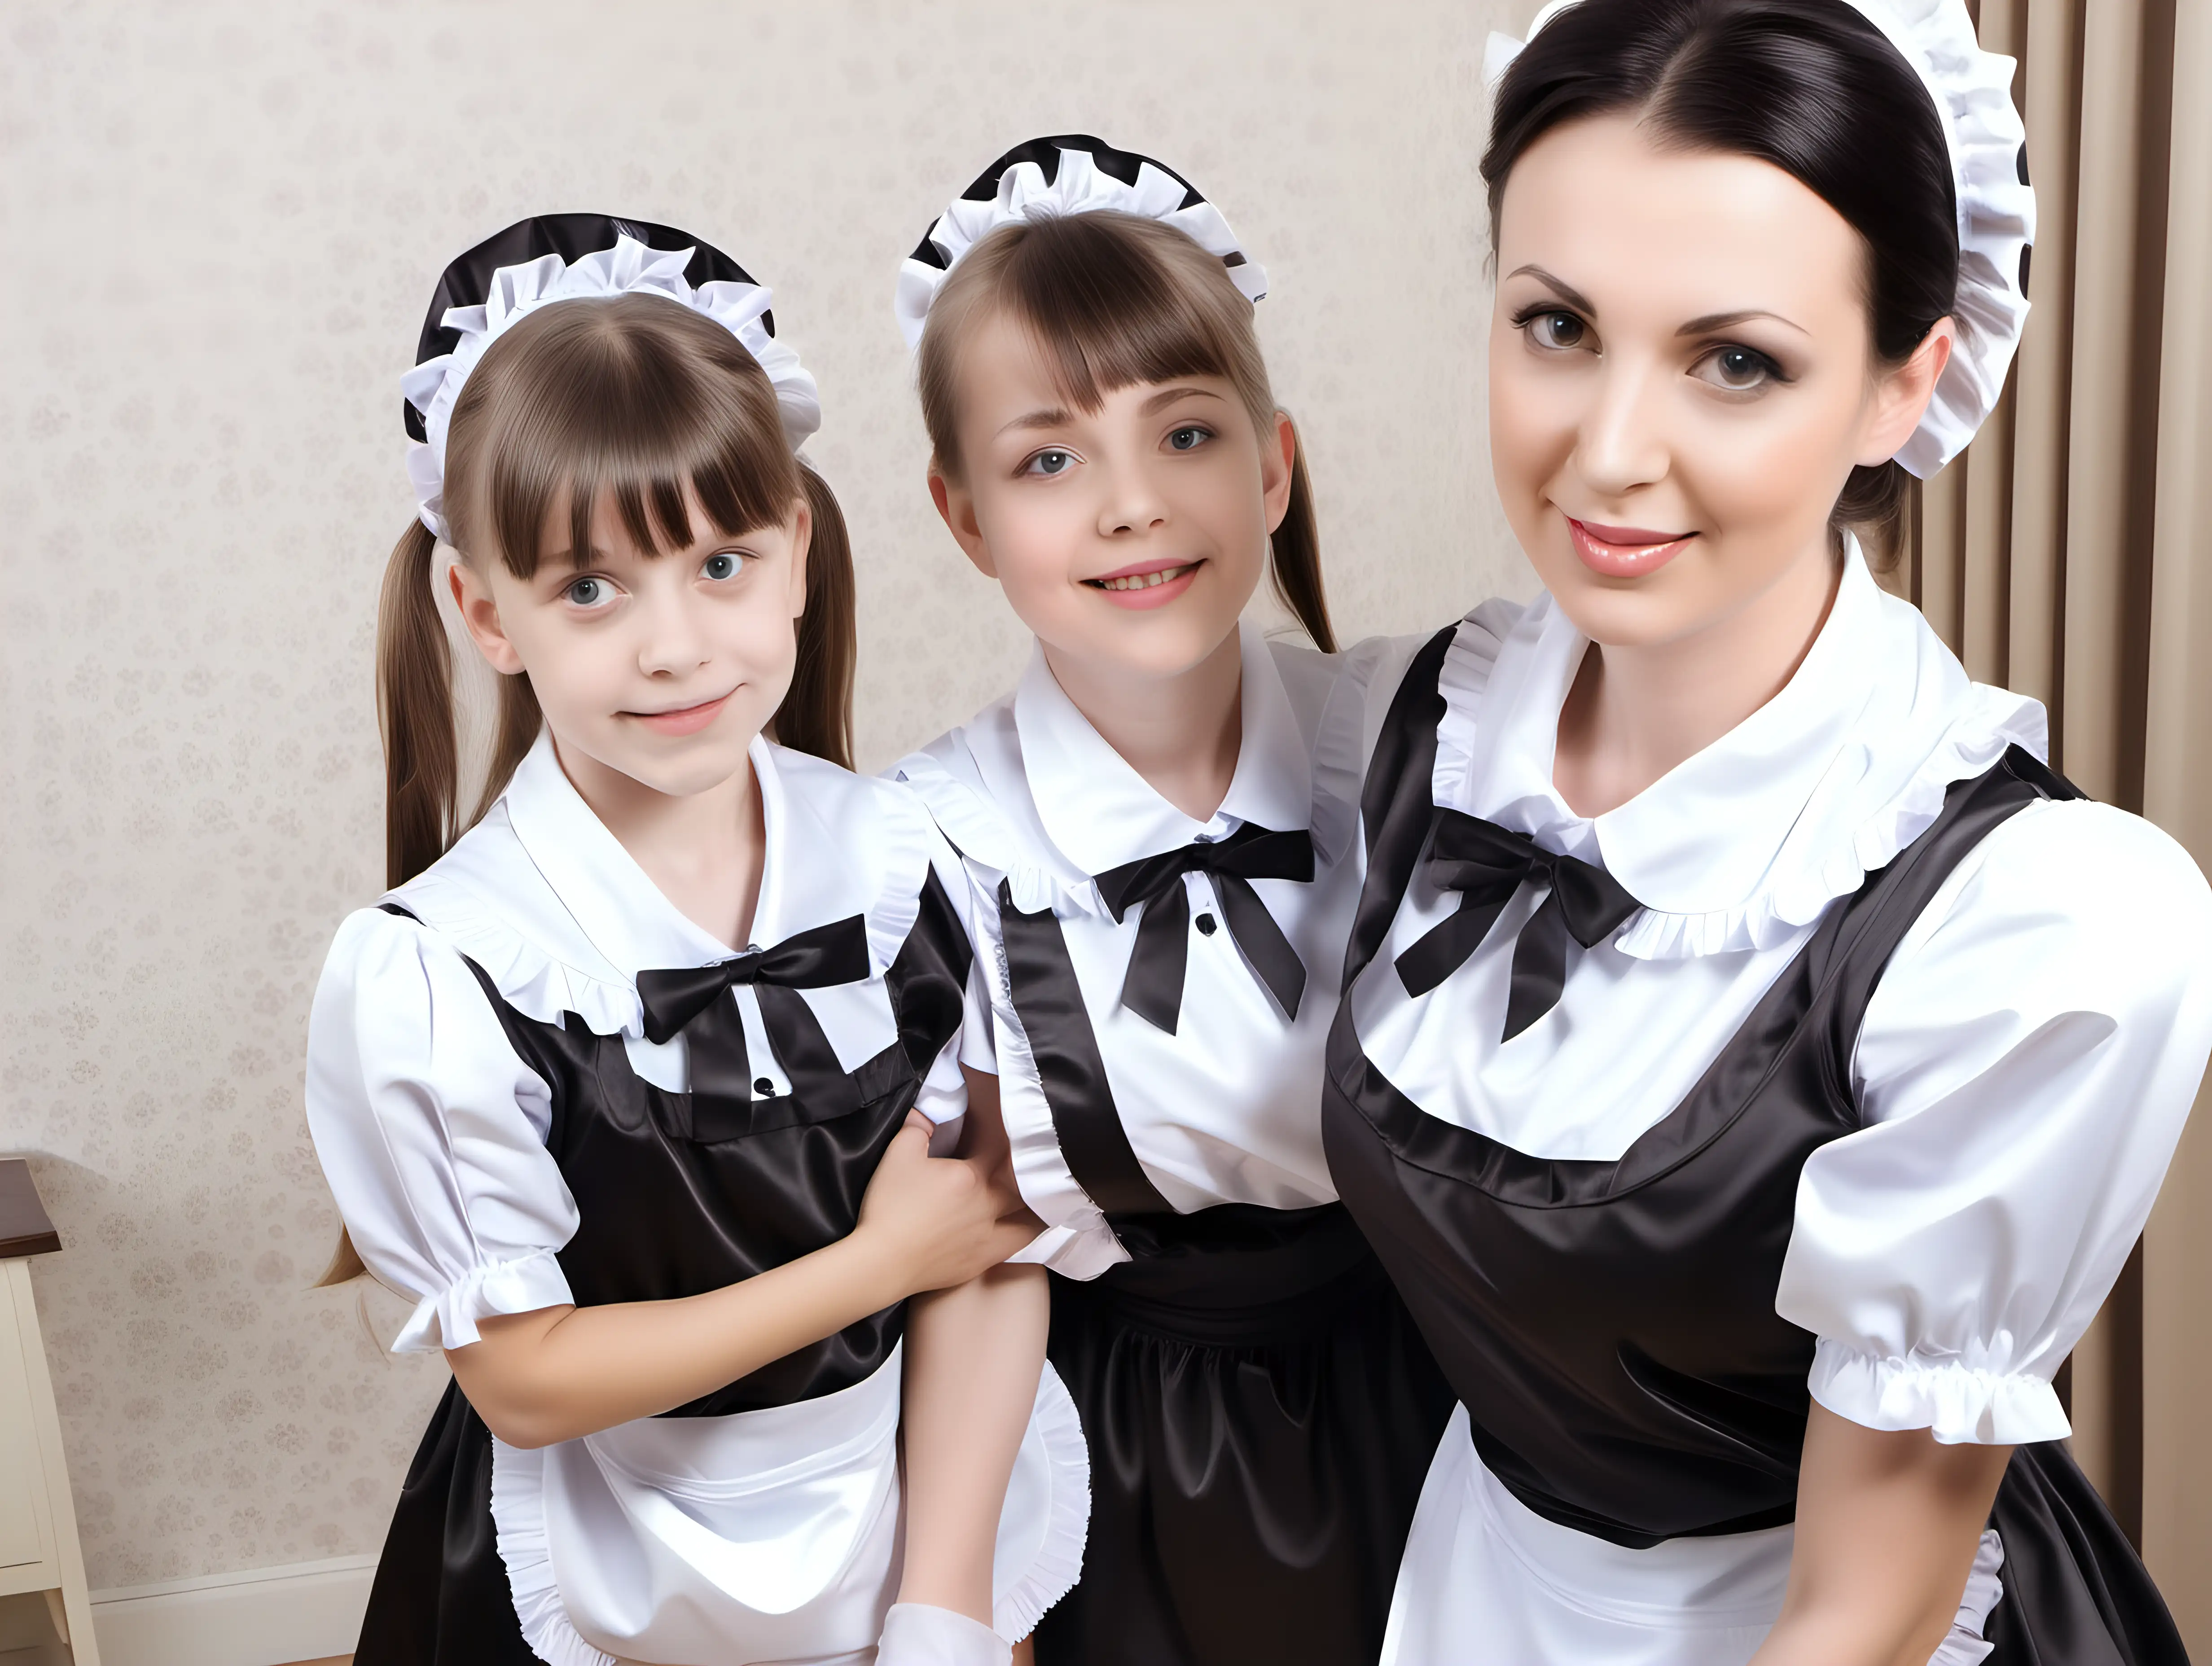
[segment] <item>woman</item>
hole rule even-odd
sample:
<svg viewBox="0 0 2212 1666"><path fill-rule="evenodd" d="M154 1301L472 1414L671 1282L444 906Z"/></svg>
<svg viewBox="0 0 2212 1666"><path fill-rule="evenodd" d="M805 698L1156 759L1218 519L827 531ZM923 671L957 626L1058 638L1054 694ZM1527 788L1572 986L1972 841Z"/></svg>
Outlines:
<svg viewBox="0 0 2212 1666"><path fill-rule="evenodd" d="M2031 210L2007 63L1980 53L1958 0L1589 0L1554 10L1501 81L1486 159L1499 279L1491 353L1492 447L1503 502L1547 591L1526 610L1487 604L1419 654L1385 722L1363 800L1370 861L1331 1048L1325 1140L1339 1188L1414 1311L1462 1402L1432 1464L1395 1593L1386 1660L1542 1663L2179 1662L2180 1643L2140 1563L2057 1442L2069 1430L2051 1378L2095 1312L2145 1220L2212 1043L2211 897L2187 856L2152 827L2082 797L2044 765L2044 715L2033 702L1972 684L1914 611L1875 587L1858 536L1888 541L1910 483L1961 449L1998 392L2019 330Z"/></svg>

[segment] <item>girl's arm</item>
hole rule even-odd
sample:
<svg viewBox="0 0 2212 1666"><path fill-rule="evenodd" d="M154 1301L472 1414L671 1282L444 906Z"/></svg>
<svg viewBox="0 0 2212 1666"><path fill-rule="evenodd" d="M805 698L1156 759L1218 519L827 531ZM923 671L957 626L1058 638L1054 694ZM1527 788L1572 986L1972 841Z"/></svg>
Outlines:
<svg viewBox="0 0 2212 1666"><path fill-rule="evenodd" d="M1046 1274L1040 1266L997 1266L967 1284L921 1298L909 1309L902 1410L907 1489L906 1556L899 1601L953 1610L987 1626L993 1621L993 1554L1006 1488L1036 1398L1049 1321ZM1000 1114L997 1077L969 1069L963 1155L1011 1185L1010 1152Z"/></svg>
<svg viewBox="0 0 2212 1666"><path fill-rule="evenodd" d="M461 1389L495 1436L517 1447L535 1448L668 1410L706 1394L915 1292L964 1284L1024 1245L1036 1231L1027 1217L1001 1219L1013 1206L982 1162L928 1157L929 1122L914 1113L888 1149L864 1196L855 1231L824 1249L718 1290L680 1299L578 1307L565 1305L480 1321L478 1341L446 1353Z"/></svg>
<svg viewBox="0 0 2212 1666"><path fill-rule="evenodd" d="M1793 1558L1783 1614L1753 1660L1753 1666L1924 1666L1954 1626L1982 1532L2013 1450L2010 1446L1938 1444L1928 1430L1875 1432L1814 1403L1802 1464Z"/></svg>

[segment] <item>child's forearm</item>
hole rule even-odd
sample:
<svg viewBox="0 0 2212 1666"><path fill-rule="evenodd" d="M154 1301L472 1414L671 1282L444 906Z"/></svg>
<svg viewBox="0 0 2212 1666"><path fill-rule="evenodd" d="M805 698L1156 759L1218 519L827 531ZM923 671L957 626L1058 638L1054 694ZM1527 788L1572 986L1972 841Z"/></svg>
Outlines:
<svg viewBox="0 0 2212 1666"><path fill-rule="evenodd" d="M878 1246L856 1235L798 1260L719 1290L675 1300L548 1309L480 1322L481 1341L447 1354L460 1387L495 1433L513 1445L541 1446L670 1409L720 1387L896 1302L903 1295L899 1268L888 1262Z"/></svg>
<svg viewBox="0 0 2212 1666"><path fill-rule="evenodd" d="M1003 1265L963 1286L918 1298L910 1304L907 1331L902 1411L906 1475L906 1550L900 1601L951 1609L988 1626L993 1619L993 1556L1006 1487L1036 1398L1048 1323L1047 1276L1041 1267Z"/></svg>

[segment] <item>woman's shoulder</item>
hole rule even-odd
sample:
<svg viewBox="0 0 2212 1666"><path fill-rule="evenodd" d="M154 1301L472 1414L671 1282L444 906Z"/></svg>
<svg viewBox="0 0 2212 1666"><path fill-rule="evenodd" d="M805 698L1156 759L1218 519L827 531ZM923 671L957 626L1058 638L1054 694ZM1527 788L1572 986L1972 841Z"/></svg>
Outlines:
<svg viewBox="0 0 2212 1666"><path fill-rule="evenodd" d="M1976 1004L2040 1022L2087 1013L2117 1025L2174 1025L2188 1012L2212 1022L2212 888L2186 849L2155 824L2118 807L2087 799L2045 799L2031 803L1996 826L1960 862L1898 947L1875 1013L1912 1028L1931 1002L1949 1002L1948 990L1970 990Z"/></svg>

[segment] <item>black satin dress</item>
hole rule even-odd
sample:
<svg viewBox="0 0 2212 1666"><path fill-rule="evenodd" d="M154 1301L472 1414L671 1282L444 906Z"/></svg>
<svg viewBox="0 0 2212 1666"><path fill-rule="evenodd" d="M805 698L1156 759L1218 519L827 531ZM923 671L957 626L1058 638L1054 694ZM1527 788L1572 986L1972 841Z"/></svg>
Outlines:
<svg viewBox="0 0 2212 1666"><path fill-rule="evenodd" d="M1000 909L1012 997L1036 1060L1063 1157L1133 1257L1091 1281L1054 1277L1049 1355L1082 1420L1091 1464L1091 1513L1080 1583L1044 1616L1035 1638L1039 1666L1362 1666L1378 1658L1396 1571L1427 1467L1453 1404L1450 1390L1365 1240L1340 1203L1287 1211L1231 1203L1178 1215L1147 1178L1121 1122L1066 945L1051 914L1022 915L1002 891Z"/></svg>
<svg viewBox="0 0 2212 1666"><path fill-rule="evenodd" d="M557 1257L578 1305L677 1298L719 1288L824 1247L852 1231L868 1181L917 1097L923 1074L958 1027L972 950L934 873L926 882L917 921L885 977L899 1039L852 1073L842 1072L818 1032L780 1035L768 988L762 1007L793 1091L760 1099L667 1091L635 1076L620 1035L596 1036L573 1013L564 1025L536 1022L513 1010L480 967L470 964L518 1055L552 1090L548 1146L576 1203L580 1225ZM412 1460L382 1554L354 1659L357 1666L537 1666L517 1618L491 1517L492 1441L457 1383L449 1385ZM862 1383L888 1360L903 1333L903 1304L882 1310L672 1411L667 1417L717 1416L805 1401ZM689 1029L696 1082L704 1063L697 1032Z"/></svg>
<svg viewBox="0 0 2212 1666"><path fill-rule="evenodd" d="M1863 1015L1891 954L1950 872L1994 827L2035 800L2081 794L2017 747L1984 776L1954 786L1938 820L1891 863L1833 908L1685 1100L1613 1162L1539 1159L1425 1114L1362 1055L1346 1001L1332 1034L1323 1131L1333 1173L1469 1411L1473 1443L1484 1466L1524 1505L1546 1518L1625 1547L1765 1528L1793 1521L1815 1338L1776 1314L1778 1280L1793 1227L1799 1173L1814 1151L1861 1126L1849 1069ZM1995 1666L2185 1666L2182 1640L2140 1560L2061 1443L2017 1448L1990 1517L2003 1544L2002 1598L1986 1624ZM1347 986L1378 952L1431 836L1431 782L1446 632L1414 661L1386 722L1363 807L1371 862L1348 961Z"/></svg>

